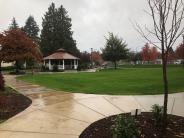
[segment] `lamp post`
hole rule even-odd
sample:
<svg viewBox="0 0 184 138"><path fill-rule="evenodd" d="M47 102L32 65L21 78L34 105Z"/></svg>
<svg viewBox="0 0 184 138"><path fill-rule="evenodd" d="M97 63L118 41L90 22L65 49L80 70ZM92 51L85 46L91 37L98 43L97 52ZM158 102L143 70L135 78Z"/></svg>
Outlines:
<svg viewBox="0 0 184 138"><path fill-rule="evenodd" d="M92 59L93 48L91 48L91 68L93 68L93 57Z"/></svg>

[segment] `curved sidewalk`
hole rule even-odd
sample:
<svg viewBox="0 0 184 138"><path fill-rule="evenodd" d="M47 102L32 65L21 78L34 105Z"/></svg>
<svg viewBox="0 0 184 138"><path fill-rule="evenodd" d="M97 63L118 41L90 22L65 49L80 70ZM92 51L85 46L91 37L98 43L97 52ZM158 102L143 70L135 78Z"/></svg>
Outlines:
<svg viewBox="0 0 184 138"><path fill-rule="evenodd" d="M72 93L68 93L60 91L56 91L42 87L38 85L35 85L16 80L14 76L5 76L7 84L14 88L25 95L32 99L32 105L22 112L10 119L0 125L0 137L3 138L77 138L83 130L93 122L105 117L112 115L130 111L136 109L142 109L142 111L150 111L152 104L158 104L162 105L163 101L163 95L137 96L120 96L98 95L88 94ZM179 93L175 94L169 94L168 113L177 115L184 116L184 93Z"/></svg>

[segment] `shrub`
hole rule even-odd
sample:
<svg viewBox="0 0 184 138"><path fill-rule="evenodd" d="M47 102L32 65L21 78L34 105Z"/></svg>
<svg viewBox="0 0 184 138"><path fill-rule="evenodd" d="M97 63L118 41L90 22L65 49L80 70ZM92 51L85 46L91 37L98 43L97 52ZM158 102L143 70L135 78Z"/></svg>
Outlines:
<svg viewBox="0 0 184 138"><path fill-rule="evenodd" d="M4 91L4 90L5 86L4 88L5 84L5 83L3 75L0 73L0 90Z"/></svg>
<svg viewBox="0 0 184 138"><path fill-rule="evenodd" d="M119 116L118 115L114 121L114 123L111 127L111 128L113 132L113 138L135 138L139 137L138 129L136 125L135 120L131 117L124 117L120 115Z"/></svg>
<svg viewBox="0 0 184 138"><path fill-rule="evenodd" d="M15 75L23 75L27 73L24 71L17 71L19 72L15 71L13 71L8 74Z"/></svg>
<svg viewBox="0 0 184 138"><path fill-rule="evenodd" d="M41 71L44 72L49 71L49 68L43 65L41 67Z"/></svg>
<svg viewBox="0 0 184 138"><path fill-rule="evenodd" d="M163 112L163 106L159 106L158 104L155 104L152 106L152 110L150 111L152 111L155 122L156 125L159 126L161 125Z"/></svg>
<svg viewBox="0 0 184 138"><path fill-rule="evenodd" d="M78 65L78 69L76 69L80 71L81 70L85 70L90 68L88 63L82 63Z"/></svg>
<svg viewBox="0 0 184 138"><path fill-rule="evenodd" d="M55 63L53 66L53 72L58 72L58 67Z"/></svg>
<svg viewBox="0 0 184 138"><path fill-rule="evenodd" d="M4 71L11 71L15 69L15 67L13 66L10 66L6 67L1 67L1 70Z"/></svg>

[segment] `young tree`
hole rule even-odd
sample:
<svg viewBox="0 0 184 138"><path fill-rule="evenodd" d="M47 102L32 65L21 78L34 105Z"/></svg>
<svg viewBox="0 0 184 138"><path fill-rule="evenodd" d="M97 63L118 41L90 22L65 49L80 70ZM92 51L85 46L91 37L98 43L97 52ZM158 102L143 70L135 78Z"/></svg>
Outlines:
<svg viewBox="0 0 184 138"><path fill-rule="evenodd" d="M144 61L148 61L148 64L151 60L151 49L148 43L146 43L144 47L143 47L141 52L142 60Z"/></svg>
<svg viewBox="0 0 184 138"><path fill-rule="evenodd" d="M109 38L106 38L106 44L104 49L102 49L102 58L103 56L104 60L108 60L113 62L114 64L114 68L117 69L117 61L119 61L119 60L127 58L128 53L129 49L127 49L127 45L126 42L125 42L120 38L119 38L112 33L109 33Z"/></svg>
<svg viewBox="0 0 184 138"><path fill-rule="evenodd" d="M164 103L163 122L163 128L166 128L167 114L168 94L169 90L168 89L167 66L168 55L170 48L174 45L176 41L184 32L184 26L183 28L184 20L184 7L183 0L147 0L151 13L148 13L151 15L153 22L153 30L148 29L147 27L145 28L148 33L147 35L142 28L138 25L137 26L137 31L150 43L159 48L160 48L162 55L162 61L163 63L162 68L163 74L164 94ZM158 42L156 43L154 42L157 38Z"/></svg>
<svg viewBox="0 0 184 138"><path fill-rule="evenodd" d="M55 4L53 2L48 9L48 10L44 16L42 24L43 30L42 28L41 35L41 42L40 44L43 55L46 56L52 53L58 49L61 48L65 49L66 51L71 53L75 55L79 52L76 46L76 41L72 38L73 33L71 30L71 26L72 26L71 22L71 18L69 18L68 13L65 8L61 5L59 8L55 8Z"/></svg>
<svg viewBox="0 0 184 138"><path fill-rule="evenodd" d="M18 61L27 60L31 59L35 61L35 62L40 61L42 60L42 56L35 42L27 36L22 30L18 29L14 29L12 30L11 30L3 32L2 36L0 40L0 43L2 47L2 49L0 52L0 57L1 61L8 62L14 62L15 60L16 69L17 74L19 71L18 65Z"/></svg>
<svg viewBox="0 0 184 138"><path fill-rule="evenodd" d="M142 60L144 61L148 61L149 64L151 62L149 61L155 62L159 55L159 52L158 52L156 47L150 47L148 43L146 43L144 47L143 47L141 52Z"/></svg>
<svg viewBox="0 0 184 138"><path fill-rule="evenodd" d="M29 16L27 20L26 19L25 27L24 25L23 29L27 35L28 37L32 39L36 42L38 41L38 38L39 28L36 22L37 21L35 21L33 16Z"/></svg>
<svg viewBox="0 0 184 138"><path fill-rule="evenodd" d="M13 17L12 22L9 27L9 30L18 29L19 27L16 21L15 17Z"/></svg>

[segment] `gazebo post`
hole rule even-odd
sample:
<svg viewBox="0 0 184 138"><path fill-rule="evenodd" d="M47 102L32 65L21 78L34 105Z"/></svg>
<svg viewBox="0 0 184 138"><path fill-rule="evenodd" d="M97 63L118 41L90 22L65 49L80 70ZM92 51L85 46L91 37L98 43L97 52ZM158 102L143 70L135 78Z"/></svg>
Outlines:
<svg viewBox="0 0 184 138"><path fill-rule="evenodd" d="M74 69L78 69L76 67L76 60L74 58Z"/></svg>
<svg viewBox="0 0 184 138"><path fill-rule="evenodd" d="M71 62L70 61L71 65L71 69L72 69L73 63L72 61L74 60L70 60Z"/></svg>
<svg viewBox="0 0 184 138"><path fill-rule="evenodd" d="M49 70L51 70L51 60L49 58Z"/></svg>
<svg viewBox="0 0 184 138"><path fill-rule="evenodd" d="M65 63L63 58L63 70L65 70Z"/></svg>

